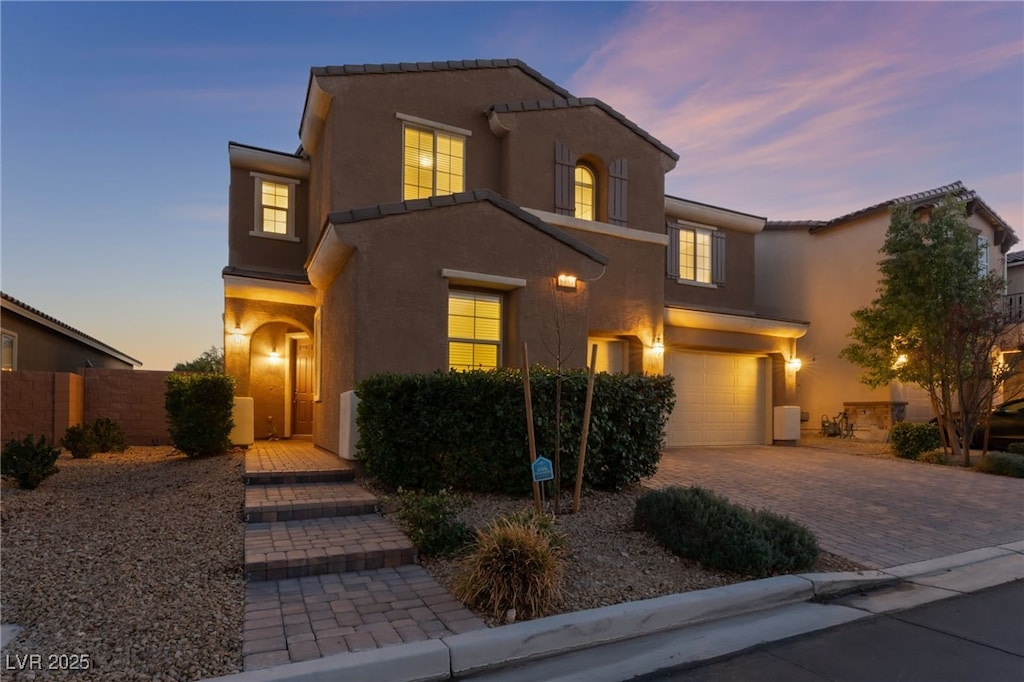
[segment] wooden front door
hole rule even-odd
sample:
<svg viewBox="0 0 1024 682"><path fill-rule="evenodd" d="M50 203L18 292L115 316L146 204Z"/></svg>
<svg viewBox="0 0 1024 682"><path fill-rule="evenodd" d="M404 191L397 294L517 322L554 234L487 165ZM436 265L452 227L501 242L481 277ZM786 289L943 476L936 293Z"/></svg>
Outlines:
<svg viewBox="0 0 1024 682"><path fill-rule="evenodd" d="M313 344L311 339L295 339L294 344L293 363L292 368L293 374L292 435L311 435L313 418L314 378L314 367Z"/></svg>

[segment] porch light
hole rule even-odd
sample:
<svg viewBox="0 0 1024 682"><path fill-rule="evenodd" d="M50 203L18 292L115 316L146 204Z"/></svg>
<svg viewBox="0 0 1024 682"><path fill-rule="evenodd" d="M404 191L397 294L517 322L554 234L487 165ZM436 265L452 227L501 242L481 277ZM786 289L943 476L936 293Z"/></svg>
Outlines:
<svg viewBox="0 0 1024 682"><path fill-rule="evenodd" d="M665 348L660 336L657 336L652 346L652 350L655 355L662 355Z"/></svg>
<svg viewBox="0 0 1024 682"><path fill-rule="evenodd" d="M272 350L269 355L269 360L271 364L275 365L279 363L280 359L280 355L276 350Z"/></svg>
<svg viewBox="0 0 1024 682"><path fill-rule="evenodd" d="M899 369L906 365L908 361L908 356L905 354L899 354L892 365L892 369Z"/></svg>
<svg viewBox="0 0 1024 682"><path fill-rule="evenodd" d="M557 278L557 286L563 288L571 289L575 290L577 287L577 278L575 275L567 274L559 274Z"/></svg>
<svg viewBox="0 0 1024 682"><path fill-rule="evenodd" d="M794 356L786 362L787 366L791 371L796 372L800 370L802 366L802 360L799 358Z"/></svg>

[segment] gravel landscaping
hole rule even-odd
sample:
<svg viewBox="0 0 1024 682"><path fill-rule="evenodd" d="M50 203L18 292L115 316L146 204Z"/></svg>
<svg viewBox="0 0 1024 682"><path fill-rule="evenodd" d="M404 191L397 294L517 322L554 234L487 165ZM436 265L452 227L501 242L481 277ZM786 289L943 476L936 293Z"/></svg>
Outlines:
<svg viewBox="0 0 1024 682"><path fill-rule="evenodd" d="M720 586L750 580L748 576L704 569L698 562L678 557L658 545L648 534L632 529L633 508L642 489L638 488L619 494L596 492L583 495L579 514L563 514L556 519L556 527L567 536L569 549L562 599L556 614ZM524 509L532 505L532 500L494 495L475 495L470 507L459 516L474 528L483 527L496 517ZM451 590L458 569L458 558L430 558L422 560L423 566L440 582ZM842 557L822 552L815 571L837 571L860 570L864 567ZM490 625L498 625L483 612L474 613Z"/></svg>
<svg viewBox="0 0 1024 682"><path fill-rule="evenodd" d="M169 447L133 447L123 453L98 454L92 459L74 459L64 454L58 462L59 471L30 492L21 490L5 479L0 502L2 529L2 622L25 626L15 642L4 651L3 679L15 680L46 679L107 680L193 680L241 671L244 596L242 452L211 459L189 460ZM88 669L72 672L58 668L87 662ZM28 663L31 654L40 654L42 671Z"/></svg>

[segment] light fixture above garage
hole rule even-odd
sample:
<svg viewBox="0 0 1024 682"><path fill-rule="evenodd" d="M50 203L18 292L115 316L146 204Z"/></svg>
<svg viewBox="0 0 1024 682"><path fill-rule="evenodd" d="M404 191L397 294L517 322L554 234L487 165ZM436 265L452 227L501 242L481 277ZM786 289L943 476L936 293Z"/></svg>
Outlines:
<svg viewBox="0 0 1024 682"><path fill-rule="evenodd" d="M795 372L800 370L802 366L802 360L799 358L794 356L786 362L787 366L790 370Z"/></svg>
<svg viewBox="0 0 1024 682"><path fill-rule="evenodd" d="M660 355L664 353L665 348L660 336L657 336L652 346L652 350L656 355Z"/></svg>

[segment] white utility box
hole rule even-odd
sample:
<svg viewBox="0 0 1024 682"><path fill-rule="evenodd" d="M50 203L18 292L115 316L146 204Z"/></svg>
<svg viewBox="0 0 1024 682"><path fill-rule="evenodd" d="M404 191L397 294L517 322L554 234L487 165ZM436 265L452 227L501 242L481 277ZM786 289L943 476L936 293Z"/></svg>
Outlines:
<svg viewBox="0 0 1024 682"><path fill-rule="evenodd" d="M232 445L248 447L254 443L254 399L250 397L235 397L232 415L234 425L230 434L230 441Z"/></svg>
<svg viewBox="0 0 1024 682"><path fill-rule="evenodd" d="M800 410L799 406L775 406L773 414L773 442L785 444L796 444L800 436Z"/></svg>

